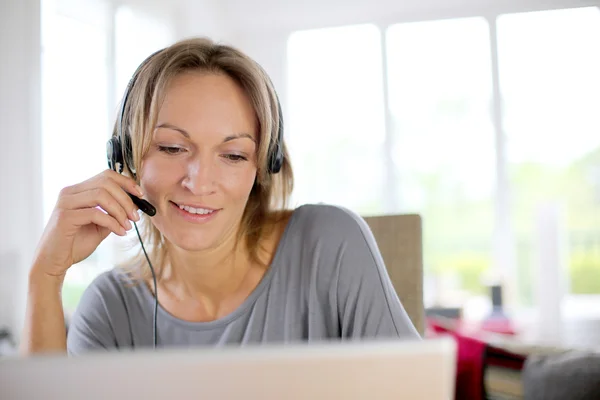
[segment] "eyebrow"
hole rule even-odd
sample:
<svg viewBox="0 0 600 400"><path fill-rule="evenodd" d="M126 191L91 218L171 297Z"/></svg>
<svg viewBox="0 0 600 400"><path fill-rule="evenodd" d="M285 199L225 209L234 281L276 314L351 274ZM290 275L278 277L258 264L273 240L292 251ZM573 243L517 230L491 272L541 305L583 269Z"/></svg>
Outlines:
<svg viewBox="0 0 600 400"><path fill-rule="evenodd" d="M184 136L189 139L190 137L189 133L184 130L169 123L162 123L158 125L157 124L156 129L164 128L174 130L180 133Z"/></svg>
<svg viewBox="0 0 600 400"><path fill-rule="evenodd" d="M156 129L163 128L174 130L180 133L188 139L190 139L189 133L183 129L169 123L162 123L157 125ZM224 138L223 143L242 138L247 138L251 140L256 144L256 140L249 134L245 133L241 133L239 134L231 135Z"/></svg>

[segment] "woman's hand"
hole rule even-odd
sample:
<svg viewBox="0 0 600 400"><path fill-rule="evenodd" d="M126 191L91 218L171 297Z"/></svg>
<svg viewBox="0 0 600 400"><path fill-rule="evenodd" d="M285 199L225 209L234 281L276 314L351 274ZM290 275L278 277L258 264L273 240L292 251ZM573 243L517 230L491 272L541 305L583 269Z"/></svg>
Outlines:
<svg viewBox="0 0 600 400"><path fill-rule="evenodd" d="M124 237L127 230L131 229L130 220L138 221L137 208L126 192L141 197L143 194L133 179L122 175L112 170L107 170L81 183L65 188L61 191L54 209L40 241L34 260L34 267L37 271L51 276L62 277L71 266L87 258L111 232Z"/></svg>

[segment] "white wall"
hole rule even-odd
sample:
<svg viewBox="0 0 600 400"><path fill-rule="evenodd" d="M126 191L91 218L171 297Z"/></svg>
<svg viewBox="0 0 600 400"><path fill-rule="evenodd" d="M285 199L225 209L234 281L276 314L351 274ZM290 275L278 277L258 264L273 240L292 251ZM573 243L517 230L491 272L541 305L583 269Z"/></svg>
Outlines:
<svg viewBox="0 0 600 400"><path fill-rule="evenodd" d="M208 36L215 40L229 42L231 35L231 25L225 8L220 4L218 0L196 0L198 1L184 2L175 5L177 20L175 26L178 38L183 38L191 36Z"/></svg>
<svg viewBox="0 0 600 400"><path fill-rule="evenodd" d="M266 70L278 91L281 102L285 105L286 98L285 81L285 66L287 39L289 35L290 29L280 29L274 24L261 25L261 29L256 29L255 23L251 21L257 14L262 15L261 21L266 15L261 14L261 10L271 9L273 4L268 0L241 2L228 0L224 1L216 0L199 0L195 1L182 1L174 5L176 12L175 30L177 39L181 39L192 36L207 36L214 40L237 47L253 58ZM245 16L248 11L252 14Z"/></svg>
<svg viewBox="0 0 600 400"><path fill-rule="evenodd" d="M5 326L15 331L22 325L26 291L26 277L31 258L41 232L42 217L40 136L40 0L3 0L0 4L0 53L2 57L0 64L0 141L2 148L0 162L0 326Z"/></svg>

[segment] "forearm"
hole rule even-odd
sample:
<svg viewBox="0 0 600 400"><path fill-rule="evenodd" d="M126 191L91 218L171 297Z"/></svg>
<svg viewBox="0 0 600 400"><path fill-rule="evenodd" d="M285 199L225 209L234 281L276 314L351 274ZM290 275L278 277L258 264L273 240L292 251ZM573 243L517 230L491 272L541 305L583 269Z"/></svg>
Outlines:
<svg viewBox="0 0 600 400"><path fill-rule="evenodd" d="M64 277L56 277L45 274L34 267L29 275L27 305L25 320L20 349L22 354L27 355L51 352L66 352L66 328L61 294Z"/></svg>

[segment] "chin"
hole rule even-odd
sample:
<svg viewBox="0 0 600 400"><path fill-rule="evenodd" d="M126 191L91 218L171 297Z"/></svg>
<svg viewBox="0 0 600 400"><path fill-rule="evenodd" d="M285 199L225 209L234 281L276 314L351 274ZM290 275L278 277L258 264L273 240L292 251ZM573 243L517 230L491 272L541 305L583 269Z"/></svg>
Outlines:
<svg viewBox="0 0 600 400"><path fill-rule="evenodd" d="M217 240L216 236L211 235L205 232L201 233L176 234L171 237L173 238L168 238L172 245L174 245L183 250L193 252L201 251L210 249L216 247L218 241Z"/></svg>

